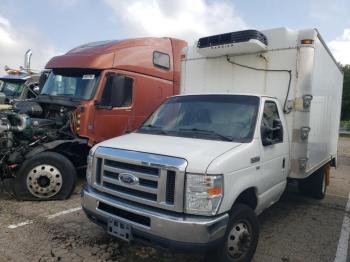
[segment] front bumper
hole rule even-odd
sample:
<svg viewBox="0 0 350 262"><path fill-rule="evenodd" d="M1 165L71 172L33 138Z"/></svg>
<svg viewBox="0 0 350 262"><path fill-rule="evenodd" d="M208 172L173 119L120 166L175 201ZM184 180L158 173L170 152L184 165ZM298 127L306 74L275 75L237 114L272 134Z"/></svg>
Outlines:
<svg viewBox="0 0 350 262"><path fill-rule="evenodd" d="M125 223L129 224L132 228L134 239L138 240L166 248L189 248L213 246L222 242L225 233L229 218L228 213L213 217L208 217L189 215L166 211L160 209L138 204L118 198L112 197L101 192L95 190L89 186L84 186L82 193L82 206L87 216L95 223L107 228L108 218L115 218Z"/></svg>

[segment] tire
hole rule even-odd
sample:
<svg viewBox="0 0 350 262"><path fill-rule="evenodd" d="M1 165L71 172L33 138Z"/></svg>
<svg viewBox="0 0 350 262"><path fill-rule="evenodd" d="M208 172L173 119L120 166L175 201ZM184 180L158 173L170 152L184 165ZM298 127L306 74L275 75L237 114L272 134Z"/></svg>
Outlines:
<svg viewBox="0 0 350 262"><path fill-rule="evenodd" d="M299 190L303 195L318 199L323 199L325 196L327 188L326 183L326 178L325 169L322 167L307 178L302 180L298 180L298 188Z"/></svg>
<svg viewBox="0 0 350 262"><path fill-rule="evenodd" d="M71 161L61 154L53 152L43 152L25 161L18 171L15 178L14 189L17 199L22 200L60 200L67 199L71 194L75 186L76 178L76 171Z"/></svg>
<svg viewBox="0 0 350 262"><path fill-rule="evenodd" d="M259 224L258 219L256 215L252 209L246 205L242 204L236 204L231 211L229 221L225 235L224 242L221 246L217 248L214 253L215 253L211 261L238 262L246 262L251 261L255 253L257 247L259 235ZM244 252L239 255L240 251Z"/></svg>

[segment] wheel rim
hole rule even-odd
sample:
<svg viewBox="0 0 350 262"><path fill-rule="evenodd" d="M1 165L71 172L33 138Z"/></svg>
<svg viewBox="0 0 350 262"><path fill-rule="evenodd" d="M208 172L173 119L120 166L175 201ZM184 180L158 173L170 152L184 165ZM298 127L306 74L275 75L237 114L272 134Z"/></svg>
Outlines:
<svg viewBox="0 0 350 262"><path fill-rule="evenodd" d="M251 228L250 224L246 221L241 221L236 223L235 223L232 228L232 229L228 235L227 247L228 253L233 259L234 261L243 258L248 252L251 246Z"/></svg>
<svg viewBox="0 0 350 262"><path fill-rule="evenodd" d="M27 188L30 192L30 193L39 198L49 198L57 194L60 190L62 186L62 176L60 171L54 166L45 164L46 165L39 165L30 170L27 177Z"/></svg>

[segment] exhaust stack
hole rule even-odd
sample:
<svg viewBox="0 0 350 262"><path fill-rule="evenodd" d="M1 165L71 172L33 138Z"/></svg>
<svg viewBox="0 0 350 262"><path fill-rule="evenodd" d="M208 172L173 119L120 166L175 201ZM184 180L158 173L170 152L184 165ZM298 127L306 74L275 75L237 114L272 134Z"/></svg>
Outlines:
<svg viewBox="0 0 350 262"><path fill-rule="evenodd" d="M30 49L28 49L25 54L24 63L24 69L28 70L30 69L30 65L32 53L32 50Z"/></svg>

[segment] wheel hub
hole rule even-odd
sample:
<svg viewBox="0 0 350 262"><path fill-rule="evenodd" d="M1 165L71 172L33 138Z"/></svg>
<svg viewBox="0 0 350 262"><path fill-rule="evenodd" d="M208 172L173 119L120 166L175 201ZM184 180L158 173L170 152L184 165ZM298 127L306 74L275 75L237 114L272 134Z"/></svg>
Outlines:
<svg viewBox="0 0 350 262"><path fill-rule="evenodd" d="M48 187L50 184L50 178L49 180L48 176L39 176L41 177L37 178L37 181L38 185L44 188Z"/></svg>
<svg viewBox="0 0 350 262"><path fill-rule="evenodd" d="M62 186L62 176L59 170L55 166L44 164L46 165L39 165L30 170L28 174L26 182L27 182L27 188L30 192L30 193L39 198L49 198L57 194L60 190Z"/></svg>
<svg viewBox="0 0 350 262"><path fill-rule="evenodd" d="M245 256L248 251L251 244L251 239L250 228L246 222L239 222L234 225L232 229L228 235L227 247L229 255L235 260L235 259L239 259L244 256Z"/></svg>

